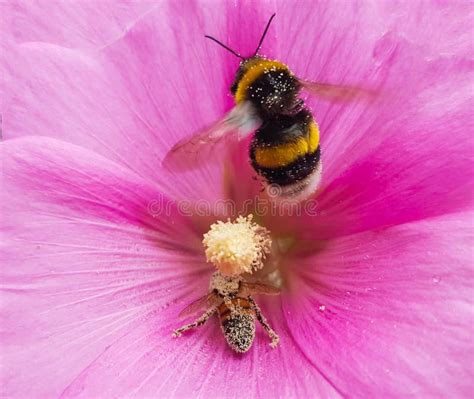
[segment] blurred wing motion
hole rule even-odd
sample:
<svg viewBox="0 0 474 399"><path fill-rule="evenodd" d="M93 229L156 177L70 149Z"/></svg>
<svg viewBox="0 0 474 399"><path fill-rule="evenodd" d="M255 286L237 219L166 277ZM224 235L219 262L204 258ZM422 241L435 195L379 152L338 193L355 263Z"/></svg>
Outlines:
<svg viewBox="0 0 474 399"><path fill-rule="evenodd" d="M243 282L242 284L241 282L241 287L247 291L249 295L253 294L276 295L280 294L281 290L280 289L270 285L264 283L258 282Z"/></svg>
<svg viewBox="0 0 474 399"><path fill-rule="evenodd" d="M237 141L249 133L257 127L259 121L253 115L248 104L243 103L236 106L221 119L191 136L178 141L167 154L162 163L166 169L173 171L181 172L192 169L202 163L212 161L217 159L219 155L217 148L222 143L229 141L233 143Z"/></svg>
<svg viewBox="0 0 474 399"><path fill-rule="evenodd" d="M314 82L302 79L298 79L305 90L306 90L312 95L333 101L350 101L359 98L370 98L376 95L375 91L354 86L336 85Z"/></svg>
<svg viewBox="0 0 474 399"><path fill-rule="evenodd" d="M184 317L195 313L201 310L203 310L213 306L217 306L221 300L215 292L212 292L194 301L185 308L180 312L179 317Z"/></svg>

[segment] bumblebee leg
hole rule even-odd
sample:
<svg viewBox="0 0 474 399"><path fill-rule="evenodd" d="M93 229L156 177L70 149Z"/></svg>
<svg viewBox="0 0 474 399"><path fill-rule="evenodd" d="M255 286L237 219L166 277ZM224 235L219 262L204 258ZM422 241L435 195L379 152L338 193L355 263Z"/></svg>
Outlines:
<svg viewBox="0 0 474 399"><path fill-rule="evenodd" d="M271 339L272 343L271 341L270 347L274 348L278 345L279 341L279 337L276 333L269 325L266 319L261 312L260 308L259 307L253 299L254 298L248 297L249 303L250 301L251 306L255 313L258 320Z"/></svg>
<svg viewBox="0 0 474 399"><path fill-rule="evenodd" d="M217 311L217 307L213 307L209 309L205 312L205 313L192 323L186 325L178 329L173 332L173 337L180 337L183 332L188 330L194 328L198 327L202 325Z"/></svg>

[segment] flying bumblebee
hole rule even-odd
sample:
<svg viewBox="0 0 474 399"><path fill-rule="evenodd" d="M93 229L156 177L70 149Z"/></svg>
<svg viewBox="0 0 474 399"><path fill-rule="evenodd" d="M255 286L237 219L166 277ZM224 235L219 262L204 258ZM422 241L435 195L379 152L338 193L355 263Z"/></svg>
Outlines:
<svg viewBox="0 0 474 399"><path fill-rule="evenodd" d="M250 294L258 294L275 295L279 294L280 290L272 286L259 282L245 282L241 276L233 277L228 277L216 271L212 276L210 284L210 292L205 296L193 302L181 312L180 316L192 314L203 309L207 310L195 322L186 325L174 331L173 336L178 338L184 331L201 326L214 314L218 313L222 331L230 347L238 353L243 353L249 350L255 338L255 319L258 320L271 339L271 347L275 348L279 342L279 338L269 325L258 306Z"/></svg>
<svg viewBox="0 0 474 399"><path fill-rule="evenodd" d="M237 141L253 133L249 151L250 163L265 185L278 188L272 191L281 198L303 199L308 197L317 189L321 176L321 167L320 134L318 126L310 111L298 96L302 88L312 94L334 100L348 99L360 94L363 90L347 86L338 86L307 81L296 77L286 65L280 61L268 59L258 53L275 14L273 14L268 22L255 52L252 56L245 58L213 37L206 36L242 60L230 90L236 103L235 107L221 119L192 136L184 139L175 144L163 161L164 168L175 171L182 171L196 167L201 162L207 162L213 158L211 152L217 144L228 140Z"/></svg>

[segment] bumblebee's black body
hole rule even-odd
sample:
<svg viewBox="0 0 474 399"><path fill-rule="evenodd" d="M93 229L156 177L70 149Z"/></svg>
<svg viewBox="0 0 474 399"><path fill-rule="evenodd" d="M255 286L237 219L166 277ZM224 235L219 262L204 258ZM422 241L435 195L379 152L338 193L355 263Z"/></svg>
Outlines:
<svg viewBox="0 0 474 399"><path fill-rule="evenodd" d="M297 98L302 85L285 64L258 56L254 56L241 62L231 89L237 104L244 102L250 103L255 114L261 121L261 125L254 135L250 148L250 158L252 166L255 170L268 184L280 186L290 194L302 191L308 184L312 176L319 171L320 163L319 130L309 110L305 108L303 100Z"/></svg>

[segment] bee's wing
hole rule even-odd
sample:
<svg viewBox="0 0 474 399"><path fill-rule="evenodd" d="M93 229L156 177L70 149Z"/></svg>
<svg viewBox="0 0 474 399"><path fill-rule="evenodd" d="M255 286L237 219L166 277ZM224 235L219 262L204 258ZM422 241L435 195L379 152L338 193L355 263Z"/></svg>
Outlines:
<svg viewBox="0 0 474 399"><path fill-rule="evenodd" d="M177 142L171 149L165 157L162 164L166 169L174 171L184 171L192 169L201 163L211 161L217 158L212 154L216 152L216 147L221 143L228 140L234 142L244 137L258 126L259 122L258 118L254 116L253 111L249 103L244 102L236 106L228 113L224 117L194 134Z"/></svg>
<svg viewBox="0 0 474 399"><path fill-rule="evenodd" d="M367 89L355 86L341 85L337 85L315 82L303 79L298 79L303 88L309 92L312 95L333 101L350 101L359 98L369 98L375 96L375 90Z"/></svg>
<svg viewBox="0 0 474 399"><path fill-rule="evenodd" d="M266 284L262 282L242 282L241 287L249 293L247 294L256 294L273 295L277 295L281 293L280 289L271 285Z"/></svg>
<svg viewBox="0 0 474 399"><path fill-rule="evenodd" d="M219 299L218 295L214 292L210 292L210 293L194 301L185 308L179 313L179 317L184 317L195 313L201 310L203 310L213 306L217 306L219 303Z"/></svg>

